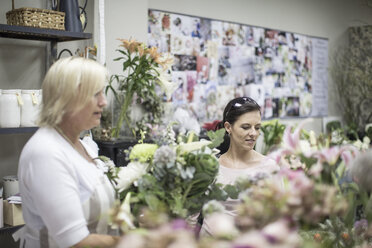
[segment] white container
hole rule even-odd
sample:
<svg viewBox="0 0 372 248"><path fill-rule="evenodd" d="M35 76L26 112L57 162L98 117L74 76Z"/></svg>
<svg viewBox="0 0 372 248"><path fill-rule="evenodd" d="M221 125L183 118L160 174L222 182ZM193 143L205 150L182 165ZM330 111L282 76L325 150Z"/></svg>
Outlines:
<svg viewBox="0 0 372 248"><path fill-rule="evenodd" d="M38 115L40 104L39 94L39 90L22 90L21 92L23 103L22 107L21 108L21 119L20 126L23 127L31 127L36 126L36 120Z"/></svg>
<svg viewBox="0 0 372 248"><path fill-rule="evenodd" d="M20 125L20 116L21 106L23 105L23 101L21 95L21 90L2 90L2 94L0 96L0 127L5 128L12 128L19 127Z"/></svg>
<svg viewBox="0 0 372 248"><path fill-rule="evenodd" d="M40 89L39 91L38 100L39 98L40 109L41 111L42 97L42 89Z"/></svg>
<svg viewBox="0 0 372 248"><path fill-rule="evenodd" d="M3 191L3 195L5 200L9 197L19 193L19 186L18 179L16 175L10 175L8 176L4 176L3 179L3 187L4 187Z"/></svg>

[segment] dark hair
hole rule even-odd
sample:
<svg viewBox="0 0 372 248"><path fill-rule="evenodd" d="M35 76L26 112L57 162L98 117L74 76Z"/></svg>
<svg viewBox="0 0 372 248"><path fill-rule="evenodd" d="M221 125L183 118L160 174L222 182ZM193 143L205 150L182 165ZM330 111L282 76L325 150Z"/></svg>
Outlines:
<svg viewBox="0 0 372 248"><path fill-rule="evenodd" d="M261 113L261 109L259 105L258 105L256 101L249 97L237 97L239 98L232 99L226 106L223 113L223 118L221 122L216 126L216 130L219 129L224 128L224 124L226 121L230 123L232 125L237 121L240 116L244 114L249 112L258 111ZM227 151L229 147L230 141L230 139L226 132L224 139L224 141L218 148L220 151L221 155Z"/></svg>
<svg viewBox="0 0 372 248"><path fill-rule="evenodd" d="M237 120L240 116L248 112L259 111L261 114L261 109L259 105L258 105L256 101L249 97L237 97L239 98L232 99L226 106L223 113L223 117L222 122L220 122L217 128L218 129L223 128L226 121L233 125Z"/></svg>

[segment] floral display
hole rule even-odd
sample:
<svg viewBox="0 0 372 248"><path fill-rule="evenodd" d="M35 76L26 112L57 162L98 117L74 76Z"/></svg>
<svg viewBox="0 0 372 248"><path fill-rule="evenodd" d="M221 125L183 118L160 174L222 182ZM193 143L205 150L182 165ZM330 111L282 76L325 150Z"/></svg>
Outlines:
<svg viewBox="0 0 372 248"><path fill-rule="evenodd" d="M143 43L133 40L119 39L123 43L119 46L123 49L116 49L122 56L115 59L115 61L123 61L123 75L115 74L111 76L109 84L106 91L111 90L114 94L120 112L115 125L112 129L111 135L116 138L118 137L124 121L129 129L131 129L134 136L138 136L140 130L145 131L149 128L146 124L158 124L163 113L163 100L162 95L169 99L173 91L177 89L178 85L169 81L169 69L173 62L173 58L166 54L159 53L155 47L149 48ZM140 117L133 113L129 115L128 111L130 108L139 110L131 112L139 112ZM136 103L140 105L132 105Z"/></svg>
<svg viewBox="0 0 372 248"><path fill-rule="evenodd" d="M210 133L210 140L197 140L197 138L192 132L186 136L178 136L177 141L171 128L167 128L164 132L163 139L158 140L159 144L151 144L141 143L134 146L131 150L129 154L130 163L125 167L119 167L115 175L109 175L115 182L116 187L121 199L127 199L130 204L126 207L118 205L117 207L124 209L128 207L131 209L125 213L134 216L130 219L138 220L135 224L144 226L148 222L151 226L158 222L156 220L146 221L151 215L158 216L161 212L172 218L178 217L183 218L200 212L204 203L212 199L223 200L227 198L227 193L218 185L214 183L218 172L218 161L215 155L217 151L212 148L219 145L224 134L223 130L215 133ZM113 212L116 213L122 212L120 209ZM127 226L123 222L124 230Z"/></svg>
<svg viewBox="0 0 372 248"><path fill-rule="evenodd" d="M281 167L280 171L272 177L259 173L254 176L245 176L237 180L234 185L229 185L222 188L208 180L201 184L194 184L200 172L209 174L211 179L215 177L214 169L217 165L213 150L209 146L221 138L219 134L210 132L211 141L197 141L192 135L176 137L169 129L152 149L136 147L134 154L142 154L139 158L133 155L131 163L147 163L146 174L138 173L138 179L121 191L125 199L124 204L118 205L115 220L124 223L128 222L123 229L126 233L118 246L123 247L130 242L135 247L217 247L236 248L240 247L267 248L274 247L297 248L302 247L311 248L342 247L359 248L372 246L372 199L368 192L371 188L369 175L372 170L372 155L368 139L360 140L349 140L344 137L340 143L334 143L332 135L316 134L312 131L306 131L302 128L309 120L304 120L296 128L288 124L283 132L283 138L276 151L269 154ZM213 236L198 234L198 230L189 221L189 217L201 211L203 216L207 216L215 231ZM235 217L223 214L224 208L220 201L228 197L237 200ZM140 162L137 160L147 157ZM202 168L201 164L209 169Z"/></svg>

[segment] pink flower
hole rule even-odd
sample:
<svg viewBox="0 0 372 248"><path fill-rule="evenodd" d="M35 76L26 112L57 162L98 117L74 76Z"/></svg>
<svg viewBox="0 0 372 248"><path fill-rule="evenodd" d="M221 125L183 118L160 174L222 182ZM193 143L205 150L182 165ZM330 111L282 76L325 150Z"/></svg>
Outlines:
<svg viewBox="0 0 372 248"><path fill-rule="evenodd" d="M304 119L306 120L300 122L298 126L294 129L293 134L291 131L293 127L290 125L287 126L284 132L283 137L282 147L287 150L291 151L294 153L302 152L301 151L300 142L300 138L301 130L303 129L304 125L312 121L310 120L312 119Z"/></svg>
<svg viewBox="0 0 372 248"><path fill-rule="evenodd" d="M329 148L324 148L320 151L315 154L315 156L320 160L317 162L323 163L325 162L329 164L330 165L335 165L339 157L342 150L339 146L333 146Z"/></svg>
<svg viewBox="0 0 372 248"><path fill-rule="evenodd" d="M274 160L279 164L280 161L283 156L294 154L298 154L302 153L303 154L307 157L311 157L314 152L311 147L309 142L306 140L301 140L300 137L301 131L306 123L310 122L312 120L310 119L305 119L304 121L300 122L300 123L295 129L292 133L292 130L293 126L289 125L286 128L283 135L283 140L280 148L277 150L269 154L268 156Z"/></svg>
<svg viewBox="0 0 372 248"><path fill-rule="evenodd" d="M342 150L340 155L342 160L344 161L346 166L348 166L351 162L351 161L355 159L356 156L360 154L360 152L355 146L349 145L348 146L344 146L344 149Z"/></svg>
<svg viewBox="0 0 372 248"><path fill-rule="evenodd" d="M324 148L320 151L316 153L315 157L317 157L318 158L320 163L324 163L325 162L329 164L330 165L335 165L339 158L341 157L341 158L345 163L347 165L359 154L359 150L355 147L351 145L347 145L343 146L333 146L329 148Z"/></svg>

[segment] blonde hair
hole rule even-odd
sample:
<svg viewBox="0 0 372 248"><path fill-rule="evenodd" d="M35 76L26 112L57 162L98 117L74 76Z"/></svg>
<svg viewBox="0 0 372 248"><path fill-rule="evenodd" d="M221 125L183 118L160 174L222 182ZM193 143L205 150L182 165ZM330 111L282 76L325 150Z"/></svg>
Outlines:
<svg viewBox="0 0 372 248"><path fill-rule="evenodd" d="M81 57L70 57L57 60L49 69L44 79L42 86L42 103L38 126L49 126L53 127L60 123L64 114L67 112L75 113L82 109L92 98L92 97L104 87L107 81L108 72L105 67L90 59L86 59Z"/></svg>

